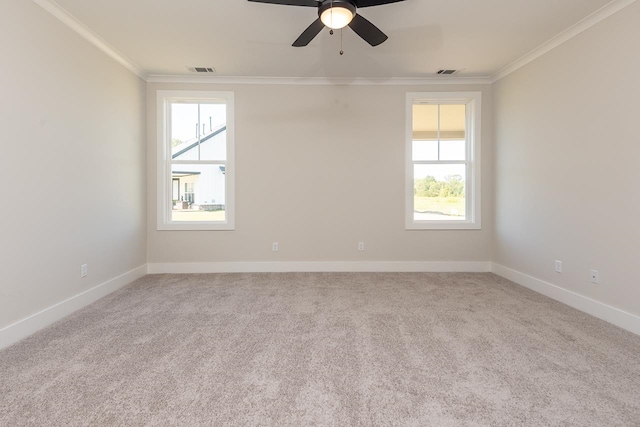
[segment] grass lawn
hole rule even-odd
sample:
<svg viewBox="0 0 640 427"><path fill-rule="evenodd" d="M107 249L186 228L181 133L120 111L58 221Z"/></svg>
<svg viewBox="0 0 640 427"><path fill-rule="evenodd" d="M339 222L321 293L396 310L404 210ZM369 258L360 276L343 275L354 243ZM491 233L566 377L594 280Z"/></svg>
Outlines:
<svg viewBox="0 0 640 427"><path fill-rule="evenodd" d="M424 197L414 196L414 210L421 212L440 212L447 215L458 216L464 216L465 212L465 199L461 197L451 197L447 198L441 197Z"/></svg>
<svg viewBox="0 0 640 427"><path fill-rule="evenodd" d="M218 211L209 211L187 210L172 210L172 220L175 221L225 221L225 211L222 210Z"/></svg>

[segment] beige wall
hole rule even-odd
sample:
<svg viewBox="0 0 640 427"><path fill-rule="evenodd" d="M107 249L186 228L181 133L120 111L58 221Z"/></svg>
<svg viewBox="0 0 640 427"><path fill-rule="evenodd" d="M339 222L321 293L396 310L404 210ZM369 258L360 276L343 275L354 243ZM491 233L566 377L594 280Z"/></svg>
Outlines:
<svg viewBox="0 0 640 427"><path fill-rule="evenodd" d="M632 5L557 48L494 85L496 146L495 175L495 233L493 258L495 262L635 314L640 314L640 274L638 269L640 237L640 176L638 169L640 146L638 127L640 88L640 56L637 49L640 36L640 2ZM589 284L589 272L592 268L600 272L600 285ZM563 261L564 274L555 274L553 264L556 259Z"/></svg>
<svg viewBox="0 0 640 427"><path fill-rule="evenodd" d="M638 111L640 60L634 41L640 40L640 3L636 3L491 86L357 86L145 84L30 1L6 0L0 4L0 87L3 98L0 109L2 135L0 169L3 173L0 252L0 328L62 301L146 263L184 262L321 261L492 261L639 315L640 275L635 268L640 232L636 219L640 217L640 176L634 168L640 153L635 127ZM236 109L236 231L156 232L156 93L158 89L234 90ZM406 91L483 91L482 201L483 230L441 231L405 231L404 226L404 139ZM589 284L589 269L599 269L601 285ZM89 263L89 278L79 279L79 266ZM564 274L552 272L555 259L564 261ZM280 242L280 252L271 252L272 241ZM366 242L366 252L357 252L358 241Z"/></svg>
<svg viewBox="0 0 640 427"><path fill-rule="evenodd" d="M3 0L0 4L0 94L1 145L0 168L2 172L0 219L0 264L0 328L26 317L142 265L146 262L145 243L145 128L144 83L77 35L31 1ZM89 263L89 277L80 280L81 263Z"/></svg>
<svg viewBox="0 0 640 427"><path fill-rule="evenodd" d="M147 84L148 148L148 259L149 263L243 261L489 261L491 230L492 108L490 86L355 86ZM231 90L235 92L236 156L236 231L156 231L156 91L160 90ZM456 91L483 90L482 191L484 225L482 230L445 231L404 231L404 205L405 96L407 91ZM358 241L365 241L366 252L357 252ZM270 244L279 241L281 251L273 253Z"/></svg>

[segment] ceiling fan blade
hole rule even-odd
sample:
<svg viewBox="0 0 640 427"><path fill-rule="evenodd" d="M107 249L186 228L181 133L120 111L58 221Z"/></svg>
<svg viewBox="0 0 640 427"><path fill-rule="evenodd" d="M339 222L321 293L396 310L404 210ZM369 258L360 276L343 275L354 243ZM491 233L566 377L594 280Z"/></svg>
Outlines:
<svg viewBox="0 0 640 427"><path fill-rule="evenodd" d="M365 18L358 14L356 14L353 19L349 24L349 27L363 39L372 46L377 46L379 45L388 39L388 36L386 35L379 29L373 24Z"/></svg>
<svg viewBox="0 0 640 427"><path fill-rule="evenodd" d="M254 2L283 5L297 6L314 7L318 7L319 2L315 0L249 0L247 1Z"/></svg>
<svg viewBox="0 0 640 427"><path fill-rule="evenodd" d="M319 17L304 31L292 45L292 46L297 47L301 47L306 46L319 34L321 30L325 27Z"/></svg>
<svg viewBox="0 0 640 427"><path fill-rule="evenodd" d="M288 6L301 6L314 7L318 7L319 2L315 0L248 0L257 3L281 4Z"/></svg>
<svg viewBox="0 0 640 427"><path fill-rule="evenodd" d="M375 6L403 1L405 0L356 0L355 3L358 8L366 7Z"/></svg>

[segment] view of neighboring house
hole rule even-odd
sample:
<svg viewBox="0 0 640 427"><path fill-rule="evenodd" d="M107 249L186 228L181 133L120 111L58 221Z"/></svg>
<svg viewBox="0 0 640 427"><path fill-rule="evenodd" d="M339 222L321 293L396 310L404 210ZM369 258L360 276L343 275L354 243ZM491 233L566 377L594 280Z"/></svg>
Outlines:
<svg viewBox="0 0 640 427"><path fill-rule="evenodd" d="M201 210L223 210L225 205L225 164L183 164L172 164L172 197L178 208L187 208ZM172 161L184 161L206 159L214 161L226 159L226 123L215 127L211 127L196 137L178 144L172 148Z"/></svg>

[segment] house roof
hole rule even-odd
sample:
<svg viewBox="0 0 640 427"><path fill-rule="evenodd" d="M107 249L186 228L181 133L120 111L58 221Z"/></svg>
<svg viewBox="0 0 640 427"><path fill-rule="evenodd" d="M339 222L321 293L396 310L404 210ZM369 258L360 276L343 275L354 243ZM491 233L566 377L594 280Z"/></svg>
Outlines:
<svg viewBox="0 0 640 427"><path fill-rule="evenodd" d="M172 149L172 160L180 156L197 147L198 145L210 140L214 137L224 132L227 128L226 124L222 124L222 125L215 129L210 133L199 139L195 138L184 142L178 145Z"/></svg>

